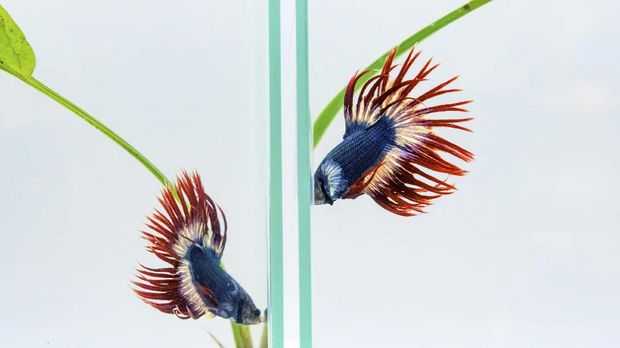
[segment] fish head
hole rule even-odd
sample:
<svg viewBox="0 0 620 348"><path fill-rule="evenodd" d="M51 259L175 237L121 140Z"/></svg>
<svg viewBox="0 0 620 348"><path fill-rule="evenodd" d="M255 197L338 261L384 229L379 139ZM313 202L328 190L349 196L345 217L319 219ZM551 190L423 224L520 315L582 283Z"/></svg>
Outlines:
<svg viewBox="0 0 620 348"><path fill-rule="evenodd" d="M236 300L233 320L238 324L248 325L257 324L263 321L263 319L261 316L261 310L257 308L250 296L241 287Z"/></svg>
<svg viewBox="0 0 620 348"><path fill-rule="evenodd" d="M326 204L333 205L333 199L329 195L328 183L322 178L315 175L314 182L314 205L321 205Z"/></svg>
<svg viewBox="0 0 620 348"><path fill-rule="evenodd" d="M328 204L333 205L334 201L341 198L348 188L344 173L340 165L336 161L329 159L325 159L319 166L316 171L314 177L314 205Z"/></svg>

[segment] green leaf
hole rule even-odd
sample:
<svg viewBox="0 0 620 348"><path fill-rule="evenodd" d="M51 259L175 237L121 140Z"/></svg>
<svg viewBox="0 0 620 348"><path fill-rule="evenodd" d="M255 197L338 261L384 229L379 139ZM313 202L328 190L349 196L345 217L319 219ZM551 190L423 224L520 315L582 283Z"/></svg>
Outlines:
<svg viewBox="0 0 620 348"><path fill-rule="evenodd" d="M491 1L492 0L472 0L444 16L407 38L398 45L396 57L406 52L415 45L447 25ZM329 126L337 114L343 106L345 90L344 87L325 107L321 112L315 121L313 127L313 146L316 147ZM375 70L381 68L389 52L389 51L382 55L364 69L362 70ZM372 75L368 74L360 78L355 87L357 91Z"/></svg>
<svg viewBox="0 0 620 348"><path fill-rule="evenodd" d="M0 69L4 70L12 74L17 75L23 78L30 78L35 68L35 55L30 45L27 41L23 33L5 9L0 4Z"/></svg>

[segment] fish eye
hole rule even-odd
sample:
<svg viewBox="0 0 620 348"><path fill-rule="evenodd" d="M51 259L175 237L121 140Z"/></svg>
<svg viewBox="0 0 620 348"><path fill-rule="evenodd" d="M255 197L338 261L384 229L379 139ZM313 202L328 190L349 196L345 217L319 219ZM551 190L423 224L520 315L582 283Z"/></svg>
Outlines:
<svg viewBox="0 0 620 348"><path fill-rule="evenodd" d="M255 317L259 317L261 313L262 312L258 309L255 309L253 312L253 316Z"/></svg>

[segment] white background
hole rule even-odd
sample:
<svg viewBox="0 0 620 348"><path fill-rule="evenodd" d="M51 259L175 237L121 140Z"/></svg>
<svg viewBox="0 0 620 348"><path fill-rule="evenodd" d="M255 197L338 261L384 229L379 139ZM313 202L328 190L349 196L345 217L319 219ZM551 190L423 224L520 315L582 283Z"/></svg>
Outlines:
<svg viewBox="0 0 620 348"><path fill-rule="evenodd" d="M463 98L472 98L473 134L449 134L453 139L478 155L466 178L452 178L461 190L436 202L426 215L408 219L390 215L366 197L313 209L315 347L614 347L620 336L618 197L620 105L615 94L619 87L617 4L611 1L495 1L423 42L424 55L442 62L436 80L459 73ZM224 207L231 226L224 262L262 308L266 305L265 251L267 170L265 133L267 85L266 8L262 2L164 1L58 1L10 0L1 2L24 30L38 57L36 76L88 110L130 141L170 176L184 168L200 170L208 192ZM225 320L182 321L156 312L132 295L128 282L138 261L151 261L138 234L161 186L133 159L74 115L9 75L0 75L0 195L0 282L4 305L0 320L1 346L41 346L76 347L213 345L204 330L209 328L230 346L230 331ZM312 115L316 115L353 73L406 36L462 3L458 1L314 1L310 1L310 68ZM292 229L285 230L287 340L296 338L296 240ZM284 54L284 142L292 145L293 91L294 56ZM340 115L315 153L316 163L341 138L343 126ZM294 25L289 1L283 1L283 50L293 49ZM294 186L294 147L288 146L285 151L285 192ZM295 215L294 206L285 206L286 212Z"/></svg>
<svg viewBox="0 0 620 348"><path fill-rule="evenodd" d="M424 216L401 218L381 209L369 197L313 208L314 337L316 347L616 347L620 339L620 213L618 179L620 172L620 104L618 94L620 83L617 15L620 7L615 1L494 1L431 37L421 45L425 58L432 57L443 64L432 77L437 83L454 74L462 76L455 85L465 90L454 98L474 99L471 109L473 134L442 133L476 154L476 161L465 167L472 172L464 178L450 178L460 188L454 195L437 200ZM310 84L312 115L316 115L334 94L347 83L350 76L419 28L460 5L464 1L336 1L310 0ZM341 138L344 126L340 114L315 153L315 166Z"/></svg>
<svg viewBox="0 0 620 348"><path fill-rule="evenodd" d="M223 261L263 310L267 305L266 233L267 229L267 31L266 4L252 1L69 1L8 0L1 3L25 32L37 55L37 67L34 75L97 117L128 140L171 177L185 169L198 169L208 192L223 207L229 222L229 237ZM146 253L139 232L155 206L161 186L140 164L82 120L12 76L0 75L0 272L2 311L0 315L0 347L148 347L215 346L204 329L209 329L229 347L233 344L228 322L222 319L185 321L158 312L140 301L131 291L129 282L138 263L156 265L155 256Z"/></svg>

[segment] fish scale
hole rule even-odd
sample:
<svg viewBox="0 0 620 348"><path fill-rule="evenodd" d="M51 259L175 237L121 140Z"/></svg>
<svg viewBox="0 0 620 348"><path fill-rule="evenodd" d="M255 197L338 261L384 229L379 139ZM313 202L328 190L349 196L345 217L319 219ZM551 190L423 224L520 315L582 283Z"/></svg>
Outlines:
<svg viewBox="0 0 620 348"><path fill-rule="evenodd" d="M393 122L387 117L383 117L374 125L364 130L358 131L348 136L327 155L323 162L331 160L339 164L348 183L350 185L359 179L368 170L379 164L386 152L390 150L395 137L395 130L393 126Z"/></svg>
<svg viewBox="0 0 620 348"><path fill-rule="evenodd" d="M220 266L220 258L213 250L196 245L192 245L188 251L186 256L190 263L191 267L192 277L195 282L201 285L206 286L212 291L218 302L222 302L230 297L228 286L235 282Z"/></svg>

